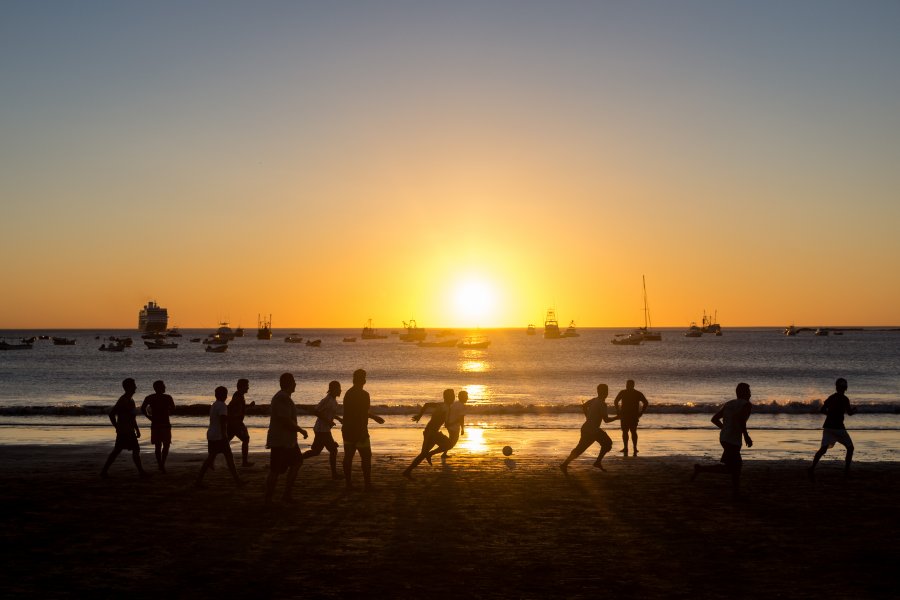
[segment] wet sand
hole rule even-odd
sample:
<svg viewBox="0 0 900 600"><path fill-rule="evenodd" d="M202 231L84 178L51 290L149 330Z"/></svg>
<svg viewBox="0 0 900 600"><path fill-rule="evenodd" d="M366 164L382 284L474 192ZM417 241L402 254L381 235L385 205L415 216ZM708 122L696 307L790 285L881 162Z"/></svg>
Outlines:
<svg viewBox="0 0 900 600"><path fill-rule="evenodd" d="M605 474L591 467L593 454L575 461L564 478L555 459L460 453L443 465L421 465L410 482L399 475L412 456L380 455L375 447L374 492L344 492L343 483L330 480L325 454L305 463L295 487L298 504L265 509L261 503L268 455L253 452L254 467L240 471L249 485L237 491L221 461L207 477L208 490L191 486L204 455L173 452L167 474L139 481L129 456L120 456L107 481L97 477L108 446L0 446L0 534L2 542L0 585L5 597L118 596L345 597L576 598L606 595L633 598L889 598L900 594L900 546L895 539L900 523L900 463L862 463L846 482L837 461L822 462L815 485L806 480L803 462L746 460L742 501L730 500L728 478L709 476L690 483L692 457L608 457ZM143 451L144 464L155 471L152 452ZM355 481L362 484L357 461Z"/></svg>

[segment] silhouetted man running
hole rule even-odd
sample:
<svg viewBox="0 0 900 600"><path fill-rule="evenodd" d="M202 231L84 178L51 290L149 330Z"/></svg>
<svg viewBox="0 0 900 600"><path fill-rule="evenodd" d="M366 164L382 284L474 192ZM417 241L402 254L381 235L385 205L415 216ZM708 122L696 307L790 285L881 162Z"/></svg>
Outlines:
<svg viewBox="0 0 900 600"><path fill-rule="evenodd" d="M748 448L752 447L752 440L747 431L746 425L752 410L750 386L746 383L739 383L736 388L736 399L728 401L710 420L720 429L720 443L723 449L723 453L720 459L721 465L702 466L695 463L692 480L696 478L699 473L714 473L731 475L732 481L732 492L735 499L739 497L739 484L742 467L741 446L742 438Z"/></svg>
<svg viewBox="0 0 900 600"><path fill-rule="evenodd" d="M341 395L342 390L339 381L330 381L326 396L318 404L313 412L317 418L314 427L314 440L311 448L303 453L304 460L319 455L323 448L328 449L332 479L336 480L341 478L336 469L338 444L333 438L332 431L336 421L343 422L337 414L338 408L337 398Z"/></svg>
<svg viewBox="0 0 900 600"><path fill-rule="evenodd" d="M249 390L249 380L242 378L237 381L237 388L228 405L228 438L229 442L236 437L241 441L241 445L242 467L249 467L253 465L249 460L249 433L244 422L247 406L245 399L245 395ZM248 406L255 406L255 402L251 402Z"/></svg>
<svg viewBox="0 0 900 600"><path fill-rule="evenodd" d="M582 409L585 415L586 419L582 426L579 442L560 466L563 473L567 475L568 465L595 442L600 444L601 450L593 466L605 471L602 465L602 459L612 448L612 440L601 427L603 422L608 423L618 419L618 416L609 417L605 401L608 396L608 386L600 383L597 387L597 396L582 405Z"/></svg>
<svg viewBox="0 0 900 600"><path fill-rule="evenodd" d="M363 389L366 382L366 370L358 369L353 374L353 385L344 395L342 434L345 451L343 462L343 469L347 489L352 489L352 463L355 453L359 451L366 490L372 489L371 480L371 460L372 456L371 445L368 429L368 420L371 419L380 424L385 420L379 416L370 413L370 397L368 392Z"/></svg>
<svg viewBox="0 0 900 600"><path fill-rule="evenodd" d="M441 460L445 460L449 456L448 452L458 443L460 436L464 434L465 409L468 399L468 392L462 389L458 394L458 400L449 406L445 424L449 438L449 445L445 451L440 448L433 450L429 453L429 457L442 452Z"/></svg>
<svg viewBox="0 0 900 600"><path fill-rule="evenodd" d="M809 479L814 480L814 471L819 461L828 449L839 443L845 447L846 451L844 474L848 476L854 451L854 445L844 425L844 415L854 415L858 410L851 405L845 393L848 387L847 381L843 378L838 378L835 384L836 392L827 398L821 408L820 412L826 415L821 444L814 457L812 465L808 469Z"/></svg>
<svg viewBox="0 0 900 600"><path fill-rule="evenodd" d="M623 445L622 453L626 456L628 455L628 434L631 433L634 457L638 454L637 443L638 439L637 428L639 420L649 404L644 394L634 388L635 382L629 379L626 383L626 388L618 393L614 401L615 408L620 418L620 423L622 431Z"/></svg>
<svg viewBox="0 0 900 600"><path fill-rule="evenodd" d="M293 503L292 489L300 467L303 461L303 457L297 441L297 433L301 433L305 440L308 436L307 431L298 425L296 406L291 397L296 388L295 378L289 373L283 373L279 380L280 389L273 397L270 405L271 411L266 447L270 449L270 472L266 481L265 504L270 506L279 474L287 472L285 487L282 499L286 503Z"/></svg>
<svg viewBox="0 0 900 600"><path fill-rule="evenodd" d="M140 457L140 450L138 440L141 434L135 418L136 405L132 397L137 390L135 380L131 378L127 378L121 383L125 393L121 396L109 413L109 418L116 431L116 440L114 448L108 457L99 475L104 478L108 477L108 469L122 450L131 450L133 461L141 477L147 477L151 476L143 469Z"/></svg>
<svg viewBox="0 0 900 600"><path fill-rule="evenodd" d="M165 465L171 442L171 430L170 415L174 413L175 407L173 398L165 393L166 387L162 380L153 381L153 388L155 393L147 396L141 406L141 411L151 422L151 442L155 448L155 456L158 468L162 473L166 473Z"/></svg>
<svg viewBox="0 0 900 600"><path fill-rule="evenodd" d="M443 403L429 402L424 404L418 413L412 417L413 421L418 422L427 410L433 410L432 414L423 432L423 441L421 451L407 468L402 473L404 477L411 479L413 469L425 459L431 464L430 451L434 446L438 446L438 451L443 452L450 448L450 439L439 430L445 424L449 408L454 402L454 392L451 388L443 391Z"/></svg>

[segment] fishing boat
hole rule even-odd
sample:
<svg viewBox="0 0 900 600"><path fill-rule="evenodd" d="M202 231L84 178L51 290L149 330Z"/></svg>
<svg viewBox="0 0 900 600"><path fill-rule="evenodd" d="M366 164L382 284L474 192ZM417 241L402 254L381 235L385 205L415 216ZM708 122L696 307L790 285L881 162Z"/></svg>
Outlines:
<svg viewBox="0 0 900 600"><path fill-rule="evenodd" d="M0 350L17 350L32 349L34 344L24 343L9 343L3 340L0 340Z"/></svg>
<svg viewBox="0 0 900 600"><path fill-rule="evenodd" d="M536 332L535 327L533 324L529 324L526 330L526 334L531 336L536 335Z"/></svg>
<svg viewBox="0 0 900 600"><path fill-rule="evenodd" d="M419 341L417 344L418 347L426 347L430 348L445 347L456 347L458 339L447 339L449 340L433 341Z"/></svg>
<svg viewBox="0 0 900 600"><path fill-rule="evenodd" d="M555 311L553 308L548 308L544 323L544 339L559 339L561 336L559 327Z"/></svg>
<svg viewBox="0 0 900 600"><path fill-rule="evenodd" d="M355 337L344 337L342 341L346 343L352 343L356 342L357 338Z"/></svg>
<svg viewBox="0 0 900 600"><path fill-rule="evenodd" d="M209 345L205 347L205 352L214 353L222 353L226 352L228 348L227 344L215 346Z"/></svg>
<svg viewBox="0 0 900 600"><path fill-rule="evenodd" d="M219 322L220 327L215 331L215 336L221 339L228 341L232 341L235 336L233 329L229 327L229 322Z"/></svg>
<svg viewBox="0 0 900 600"><path fill-rule="evenodd" d="M817 336L828 336L829 334L829 329L819 328L815 330L814 335Z"/></svg>
<svg viewBox="0 0 900 600"><path fill-rule="evenodd" d="M704 309L702 321L701 330L704 333L709 333L718 336L722 336L722 330L720 325L717 321L717 310L714 317L709 317Z"/></svg>
<svg viewBox="0 0 900 600"><path fill-rule="evenodd" d="M365 340L374 339L386 339L388 335L379 334L377 330L373 326L371 317L369 318L363 328L360 337Z"/></svg>
<svg viewBox="0 0 900 600"><path fill-rule="evenodd" d="M786 328L785 328L783 332L785 336L795 336L799 333L799 329L797 328L792 324Z"/></svg>
<svg viewBox="0 0 900 600"><path fill-rule="evenodd" d="M144 342L147 349L176 349L178 346L178 344L174 342L169 342L158 340L152 341L146 341Z"/></svg>
<svg viewBox="0 0 900 600"><path fill-rule="evenodd" d="M77 340L73 338L53 337L52 341L54 345L75 345Z"/></svg>
<svg viewBox="0 0 900 600"><path fill-rule="evenodd" d="M244 337L244 329L240 326L234 330L234 336L237 337Z"/></svg>
<svg viewBox="0 0 900 600"><path fill-rule="evenodd" d="M167 309L158 305L155 301L151 300L139 311L139 320L138 329L143 332L162 332L166 331L168 324L168 318Z"/></svg>
<svg viewBox="0 0 900 600"><path fill-rule="evenodd" d="M640 345L643 340L642 336L638 334L634 333L628 334L617 334L611 339L611 343L615 345Z"/></svg>
<svg viewBox="0 0 900 600"><path fill-rule="evenodd" d="M644 310L644 326L636 329L634 333L640 336L642 341L661 341L662 339L661 333L650 329L652 325L650 316L646 286L645 276L642 275Z"/></svg>
<svg viewBox="0 0 900 600"><path fill-rule="evenodd" d="M292 333L284 338L284 343L303 343L303 338L296 333Z"/></svg>
<svg viewBox="0 0 900 600"><path fill-rule="evenodd" d="M569 325L565 331L562 335L567 338L574 337L579 337L580 335L576 329L574 320L572 320Z"/></svg>
<svg viewBox="0 0 900 600"><path fill-rule="evenodd" d="M406 342L417 342L425 340L427 336L427 332L424 328L418 327L415 320L411 319L409 322L403 321L403 325L406 329L406 332L399 335L399 340Z"/></svg>
<svg viewBox="0 0 900 600"><path fill-rule="evenodd" d="M315 339L317 340L309 340L306 342L306 346L313 347L320 347L323 340L319 339Z"/></svg>
<svg viewBox="0 0 900 600"><path fill-rule="evenodd" d="M270 313L268 321L263 320L258 314L258 324L257 339L262 340L271 340L272 336L272 331L271 324L272 322L271 315Z"/></svg>
<svg viewBox="0 0 900 600"><path fill-rule="evenodd" d="M463 339L456 345L460 348L465 349L483 349L488 348L491 342L483 336L471 336Z"/></svg>

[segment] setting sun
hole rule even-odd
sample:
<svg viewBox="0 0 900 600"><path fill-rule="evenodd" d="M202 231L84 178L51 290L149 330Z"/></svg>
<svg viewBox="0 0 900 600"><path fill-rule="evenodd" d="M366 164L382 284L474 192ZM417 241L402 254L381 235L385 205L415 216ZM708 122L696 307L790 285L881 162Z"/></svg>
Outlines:
<svg viewBox="0 0 900 600"><path fill-rule="evenodd" d="M460 283L454 291L454 316L459 323L468 326L477 326L491 322L496 317L495 313L497 302L497 293L493 286L488 282L482 279L468 279Z"/></svg>

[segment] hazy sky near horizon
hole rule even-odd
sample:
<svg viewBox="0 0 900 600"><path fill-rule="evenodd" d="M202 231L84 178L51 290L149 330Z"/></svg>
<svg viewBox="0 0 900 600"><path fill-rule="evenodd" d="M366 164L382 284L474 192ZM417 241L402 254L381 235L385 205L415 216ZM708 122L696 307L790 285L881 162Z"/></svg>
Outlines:
<svg viewBox="0 0 900 600"><path fill-rule="evenodd" d="M555 306L561 322L590 326L642 325L641 275L646 275L653 323L684 327L715 309L723 325L900 325L900 34L900 2L469 2L439 3L21 2L0 3L0 190L4 228L0 241L0 327L132 327L139 307L152 297L168 308L174 325L205 326L224 320L253 327L258 313L273 314L275 326L361 326L369 316L386 329L412 317L425 327L539 325L548 306Z"/></svg>

